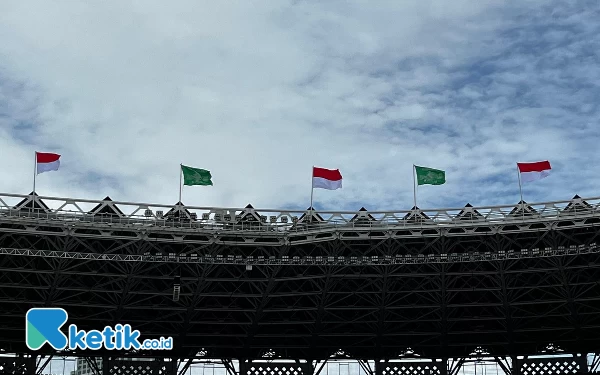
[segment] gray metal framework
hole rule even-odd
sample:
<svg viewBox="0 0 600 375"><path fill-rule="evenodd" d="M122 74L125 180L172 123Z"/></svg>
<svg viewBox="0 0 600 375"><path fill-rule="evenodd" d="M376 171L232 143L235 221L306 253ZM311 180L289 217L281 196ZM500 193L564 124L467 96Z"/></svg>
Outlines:
<svg viewBox="0 0 600 375"><path fill-rule="evenodd" d="M283 371L281 362L271 375L298 375L317 371L315 365L342 349L363 362L376 359L373 375L454 375L455 365L481 345L495 358L515 357L506 370L522 375L550 374L551 367L516 356L538 354L553 342L569 355L561 371L587 372L581 361L570 354L600 352L600 253L599 248L600 198L533 204L522 202L512 206L476 207L388 212L330 212L253 209L188 207L112 201L108 197L100 201L7 194L0 194L0 348L8 352L29 353L24 346L24 314L30 307L57 306L65 308L80 328L96 329L108 324L129 323L146 337L174 336L174 351L137 353L162 358L151 373L174 373L172 358L194 358L202 351L204 358L238 358L243 375L264 375L253 364L272 349L282 358L307 360ZM427 367L387 365L410 347L432 361ZM117 367L115 353L95 352Z"/></svg>
<svg viewBox="0 0 600 375"><path fill-rule="evenodd" d="M249 204L244 208L213 208L185 206L180 202L172 206L146 203L114 202L108 196L103 201L10 194L0 194L0 216L3 222L12 223L14 233L30 233L34 231L56 235L60 227L64 235L82 238L107 238L127 240L137 239L155 242L178 242L184 244L218 244L242 246L273 246L296 245L339 240L345 241L377 240L411 238L468 237L480 235L507 234L553 230L558 224L561 229L592 227L600 223L600 198L581 199L578 195L568 201L531 204L520 202L516 205L475 207L468 204L464 208L444 209L421 209L417 207L407 211L367 211L364 207L357 211L315 211L310 207L304 211L256 209Z"/></svg>

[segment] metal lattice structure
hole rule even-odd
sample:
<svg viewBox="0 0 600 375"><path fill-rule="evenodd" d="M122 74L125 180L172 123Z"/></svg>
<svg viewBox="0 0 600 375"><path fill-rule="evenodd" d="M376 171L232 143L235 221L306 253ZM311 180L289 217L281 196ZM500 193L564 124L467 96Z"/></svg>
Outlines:
<svg viewBox="0 0 600 375"><path fill-rule="evenodd" d="M109 362L105 372L111 375L128 375L132 374L139 375L174 375L176 372L169 366L169 362L154 361L148 362L131 361L121 360L114 360Z"/></svg>
<svg viewBox="0 0 600 375"><path fill-rule="evenodd" d="M521 375L535 375L539 374L548 375L558 375L577 374L586 371L587 364L584 357L572 357L570 358L564 358L550 359L546 358L528 359L517 360L516 366Z"/></svg>
<svg viewBox="0 0 600 375"><path fill-rule="evenodd" d="M569 201L505 206L428 210L414 209L396 212L374 212L363 209L353 212L300 211L245 208L210 208L125 202L85 200L8 194L0 195L0 348L24 354L24 315L30 307L56 306L67 309L70 320L84 330L128 322L146 338L174 336L175 349L143 354L187 359L203 349L206 358L239 358L244 375L253 375L258 369L253 361L272 348L279 357L324 360L341 348L361 359L391 359L410 347L427 358L448 359L468 356L480 345L495 356L536 355L551 341L569 353L596 352L600 343L600 229L600 198L583 199L577 196ZM454 374L452 369L435 360L419 367L376 362L376 374L387 375ZM515 360L513 373L555 375L553 367ZM312 373L311 363L275 367L273 359L267 372L279 375ZM558 372L582 372L580 361L577 365L558 367ZM157 362L151 373L169 373L174 371Z"/></svg>
<svg viewBox="0 0 600 375"><path fill-rule="evenodd" d="M397 362L389 362L378 364L381 369L381 374L384 375L441 375L445 374L445 363L430 361L432 362L419 362L415 363Z"/></svg>
<svg viewBox="0 0 600 375"><path fill-rule="evenodd" d="M240 368L240 375L312 375L312 369L309 363L294 363L279 361L268 361L255 362L249 361L251 362L242 362Z"/></svg>
<svg viewBox="0 0 600 375"><path fill-rule="evenodd" d="M28 358L24 358L22 356L18 357L0 357L0 374L8 374L25 375L31 373L31 369L35 363Z"/></svg>

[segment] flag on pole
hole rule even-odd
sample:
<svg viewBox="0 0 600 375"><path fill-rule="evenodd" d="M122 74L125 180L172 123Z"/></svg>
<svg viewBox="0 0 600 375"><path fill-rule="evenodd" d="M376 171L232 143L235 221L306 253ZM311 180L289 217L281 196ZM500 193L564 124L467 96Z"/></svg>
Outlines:
<svg viewBox="0 0 600 375"><path fill-rule="evenodd" d="M61 155L53 153L48 153L36 152L36 174L52 171L58 171L60 164L60 157Z"/></svg>
<svg viewBox="0 0 600 375"><path fill-rule="evenodd" d="M202 169L189 167L187 166L181 165L183 176L183 185L189 186L193 185L212 186L213 184L211 179L212 177L210 171Z"/></svg>
<svg viewBox="0 0 600 375"><path fill-rule="evenodd" d="M545 161L533 162L527 162L517 163L522 183L523 182L530 182L542 179L549 176L549 172L551 168L549 161Z"/></svg>
<svg viewBox="0 0 600 375"><path fill-rule="evenodd" d="M342 176L339 169L332 170L323 168L313 167L312 188L320 188L330 190L334 190L342 188Z"/></svg>
<svg viewBox="0 0 600 375"><path fill-rule="evenodd" d="M415 166L415 168L417 179L417 185L441 185L446 182L445 177L445 171L441 170L424 167L419 166Z"/></svg>

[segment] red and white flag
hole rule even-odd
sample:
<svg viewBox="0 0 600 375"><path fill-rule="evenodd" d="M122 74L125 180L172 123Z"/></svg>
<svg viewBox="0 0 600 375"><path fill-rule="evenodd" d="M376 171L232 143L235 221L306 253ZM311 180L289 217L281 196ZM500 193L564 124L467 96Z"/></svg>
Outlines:
<svg viewBox="0 0 600 375"><path fill-rule="evenodd" d="M60 164L60 156L62 155L52 153L48 153L36 152L36 173L38 174L50 171L58 171Z"/></svg>
<svg viewBox="0 0 600 375"><path fill-rule="evenodd" d="M342 175L338 169L333 170L315 167L313 167L312 188L320 188L330 190L334 190L342 188Z"/></svg>
<svg viewBox="0 0 600 375"><path fill-rule="evenodd" d="M546 159L546 161L519 163L517 163L520 174L522 182L530 182L534 181L539 180L548 176L551 169L550 163Z"/></svg>

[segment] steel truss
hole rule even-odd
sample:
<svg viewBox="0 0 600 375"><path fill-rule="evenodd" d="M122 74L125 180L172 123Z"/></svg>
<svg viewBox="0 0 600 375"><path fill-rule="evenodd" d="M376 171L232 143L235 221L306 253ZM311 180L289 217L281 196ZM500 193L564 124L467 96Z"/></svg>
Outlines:
<svg viewBox="0 0 600 375"><path fill-rule="evenodd" d="M195 253L181 254L169 253L169 255L151 255L147 252L143 255L110 254L27 249L9 248L0 248L0 255L25 256L38 257L120 262L134 262L187 263L233 265L286 265L290 266L325 265L345 266L352 265L384 265L430 263L448 263L526 259L530 258L551 257L563 255L580 255L600 252L600 248L595 242L588 245L572 245L568 247L560 246L555 249L547 247L541 250L537 248L531 249L522 249L518 252L501 250L493 253L489 251L482 253L476 251L467 253L435 254L418 254L417 256L397 254L393 257L388 255L381 257L377 255L360 257L354 256L307 256L303 257L295 256L291 258L285 255L281 257L273 256L257 256L229 255L225 257L219 254L215 256L207 255L199 256Z"/></svg>
<svg viewBox="0 0 600 375"><path fill-rule="evenodd" d="M129 203L65 199L62 207L55 198L0 195L0 231L0 348L25 354L23 318L30 307L57 306L67 309L70 321L85 330L128 322L146 338L174 336L175 350L167 352L152 352L147 355L170 358L159 367L168 372L173 358L189 358L205 347L207 359L239 358L244 375L265 350L274 347L283 358L304 358L308 364L300 372L315 371L314 362L329 359L329 354L342 348L361 360L378 359L371 372L383 375L381 366L409 346L435 361L464 357L482 344L496 357L537 354L549 341L561 346L568 353L600 352L600 267L598 202L577 197L568 202L495 208L464 208L450 220L430 211L415 210L397 213L328 213L307 211L288 222L265 220L252 207L239 210L227 222L214 219L224 209L209 209L209 219L192 220L194 208L178 206L160 216L151 205L131 204L131 212L121 208ZM66 213L65 205L83 207L86 203L94 208ZM441 375L453 375L446 365L437 365ZM417 375L389 370L385 375ZM148 217L135 217L135 209ZM17 203L6 203L11 196ZM109 357L117 354L98 352Z"/></svg>
<svg viewBox="0 0 600 375"><path fill-rule="evenodd" d="M258 210L249 205L244 208L209 208L185 206L180 202L173 206L113 201L108 197L101 201L8 194L0 194L0 222L15 233L59 234L80 238L102 238L151 241L156 243L231 244L238 246L273 246L296 245L339 240L349 242L410 238L464 237L546 231L556 228L589 228L600 224L600 198L581 199L578 195L569 201L534 204L520 202L515 206L474 207L470 205L457 209L444 209L424 210L417 207L407 211L388 212L360 210L339 212L306 210L299 211L264 209ZM7 203L12 199L16 204Z"/></svg>

